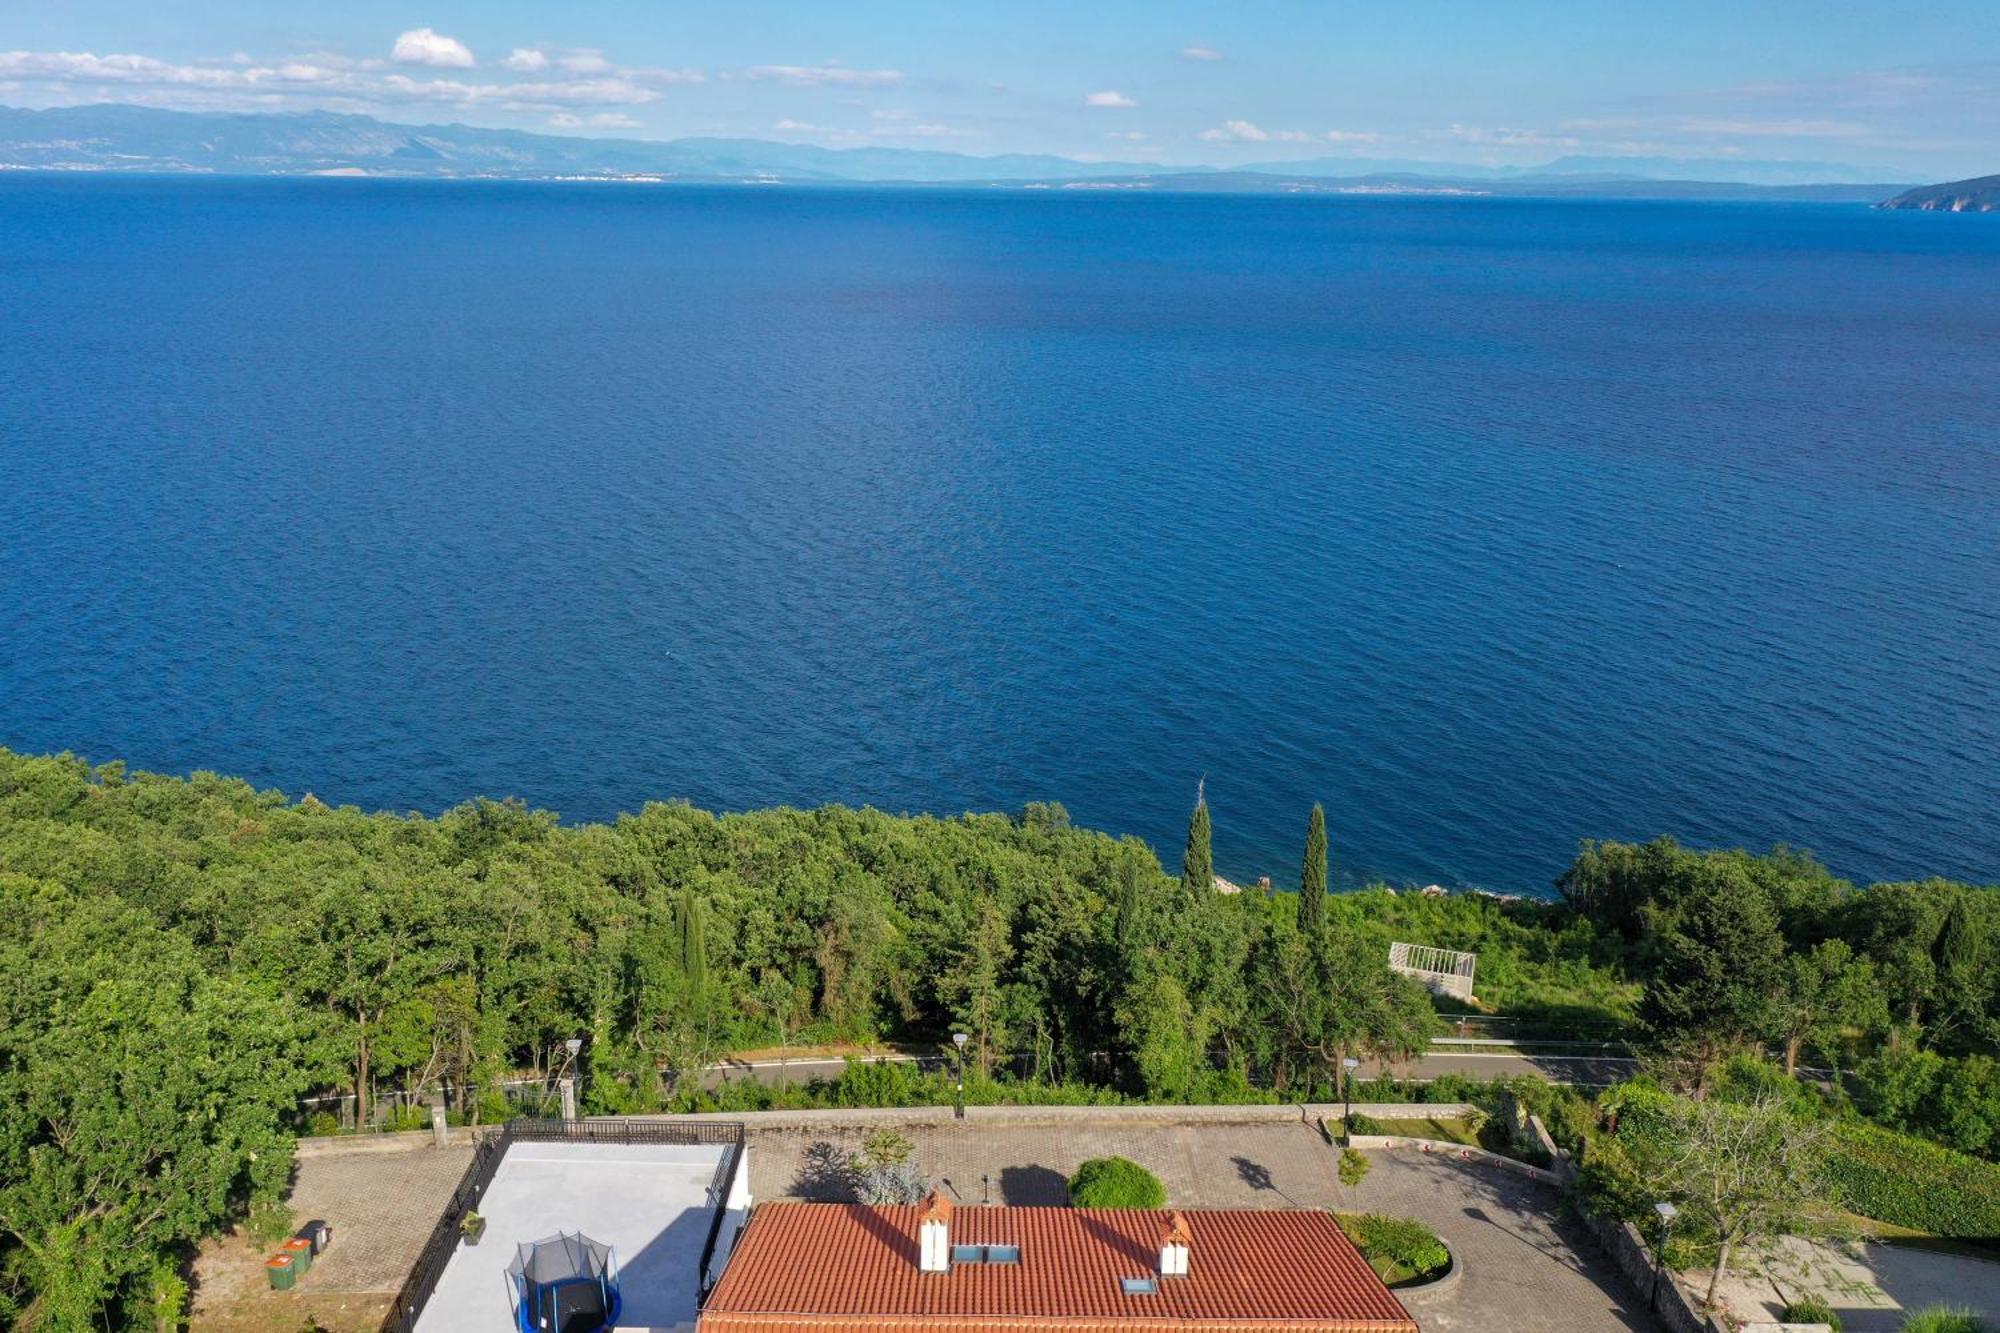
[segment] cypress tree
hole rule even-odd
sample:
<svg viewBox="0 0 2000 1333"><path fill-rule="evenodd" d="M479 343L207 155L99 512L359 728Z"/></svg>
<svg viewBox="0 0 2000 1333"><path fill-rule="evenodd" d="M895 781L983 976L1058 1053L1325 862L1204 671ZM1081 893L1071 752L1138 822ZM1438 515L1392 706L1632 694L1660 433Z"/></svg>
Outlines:
<svg viewBox="0 0 2000 1333"><path fill-rule="evenodd" d="M1141 868L1136 858L1127 857L1121 866L1122 879L1121 892L1117 915L1116 933L1120 946L1131 946L1136 929L1140 907L1140 889L1143 878Z"/></svg>
<svg viewBox="0 0 2000 1333"><path fill-rule="evenodd" d="M1196 805L1192 816L1184 855L1182 881L1185 889L1192 896L1202 897L1212 892L1214 875L1211 845L1211 820L1205 797L1205 781L1198 786Z"/></svg>
<svg viewBox="0 0 2000 1333"><path fill-rule="evenodd" d="M1310 815L1297 909L1297 920L1301 933L1311 937L1316 937L1324 925L1328 867L1328 847L1323 807L1315 802Z"/></svg>
<svg viewBox="0 0 2000 1333"><path fill-rule="evenodd" d="M704 927L701 915L701 905L691 886L684 891L680 907L682 970L692 993L698 996L705 990L707 966Z"/></svg>

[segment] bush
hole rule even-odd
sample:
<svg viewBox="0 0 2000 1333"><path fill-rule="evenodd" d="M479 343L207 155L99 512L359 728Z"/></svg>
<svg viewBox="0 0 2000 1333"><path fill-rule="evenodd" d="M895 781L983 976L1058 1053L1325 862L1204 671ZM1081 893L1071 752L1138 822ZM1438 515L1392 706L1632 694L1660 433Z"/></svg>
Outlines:
<svg viewBox="0 0 2000 1333"><path fill-rule="evenodd" d="M1358 1186L1367 1174L1371 1166L1370 1160L1362 1153L1351 1147L1346 1147L1341 1153L1338 1165L1338 1175L1342 1184L1350 1188Z"/></svg>
<svg viewBox="0 0 2000 1333"><path fill-rule="evenodd" d="M1987 1324L1970 1310L1960 1307L1933 1306L1913 1313L1901 1324L1901 1333L1986 1333Z"/></svg>
<svg viewBox="0 0 2000 1333"><path fill-rule="evenodd" d="M306 1131L309 1136L318 1137L329 1137L339 1134L341 1127L338 1118L332 1113L325 1111L315 1111L308 1117Z"/></svg>
<svg viewBox="0 0 2000 1333"><path fill-rule="evenodd" d="M261 1249L268 1248L289 1237L295 1228L295 1218L290 1208L274 1199L255 1203L248 1212L244 1228L254 1247Z"/></svg>
<svg viewBox="0 0 2000 1333"><path fill-rule="evenodd" d="M1838 1315L1827 1302L1820 1298L1808 1296L1793 1301L1784 1309L1781 1322L1801 1324L1823 1324L1829 1326L1833 1333L1842 1333L1843 1325Z"/></svg>
<svg viewBox="0 0 2000 1333"><path fill-rule="evenodd" d="M1431 1230L1416 1220L1369 1214L1345 1214L1338 1217L1339 1224L1384 1283L1392 1286L1423 1281L1440 1275L1451 1265L1450 1251Z"/></svg>
<svg viewBox="0 0 2000 1333"><path fill-rule="evenodd" d="M1379 1121L1365 1114L1351 1111L1346 1118L1346 1132L1350 1137L1357 1134L1368 1135L1381 1135L1384 1131Z"/></svg>
<svg viewBox="0 0 2000 1333"><path fill-rule="evenodd" d="M1842 1125L1833 1138L1827 1168L1835 1202L1848 1210L1876 1220L1952 1238L1985 1241L2000 1239L2000 1167L1907 1135L1867 1125Z"/></svg>
<svg viewBox="0 0 2000 1333"><path fill-rule="evenodd" d="M878 1206L921 1202L928 1189L928 1179L914 1158L915 1144L907 1137L892 1129L882 1129L872 1134L865 1140L862 1150L849 1161L856 1192L862 1203Z"/></svg>
<svg viewBox="0 0 2000 1333"><path fill-rule="evenodd" d="M1121 1156L1088 1160L1081 1164L1069 1181L1071 1203L1078 1208L1156 1209L1164 1206L1166 1199L1163 1185L1151 1172L1139 1164Z"/></svg>

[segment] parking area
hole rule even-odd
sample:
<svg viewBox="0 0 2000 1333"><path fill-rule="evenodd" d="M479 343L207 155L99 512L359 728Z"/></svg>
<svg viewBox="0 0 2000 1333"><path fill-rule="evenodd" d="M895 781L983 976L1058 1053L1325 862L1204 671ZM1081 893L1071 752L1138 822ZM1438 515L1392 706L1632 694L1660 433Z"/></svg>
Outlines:
<svg viewBox="0 0 2000 1333"><path fill-rule="evenodd" d="M1066 1178L1082 1160L1116 1154L1142 1163L1161 1178L1171 1204L1192 1207L1322 1207L1416 1217L1442 1236L1462 1262L1462 1276L1436 1293L1410 1296L1405 1303L1427 1333L1504 1329L1525 1333L1589 1333L1654 1327L1581 1229L1562 1222L1556 1190L1510 1172L1405 1153L1374 1153L1372 1170L1357 1189L1339 1184L1336 1152L1307 1124L1121 1122L1098 1120L1087 1123L919 1123L903 1127L923 1169L963 1202L1057 1204L1067 1201ZM839 1198L846 1188L841 1165L874 1127L753 1126L750 1131L752 1191L759 1198Z"/></svg>

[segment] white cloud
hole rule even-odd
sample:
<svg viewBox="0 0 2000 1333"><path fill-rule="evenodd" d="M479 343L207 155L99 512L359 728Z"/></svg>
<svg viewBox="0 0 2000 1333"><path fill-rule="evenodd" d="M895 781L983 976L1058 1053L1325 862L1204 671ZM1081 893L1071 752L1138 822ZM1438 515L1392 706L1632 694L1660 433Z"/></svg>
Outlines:
<svg viewBox="0 0 2000 1333"><path fill-rule="evenodd" d="M741 77L750 81L766 81L801 87L833 86L838 87L880 87L900 84L905 78L902 72L888 69L861 70L835 65L811 66L777 65L758 65L743 71Z"/></svg>
<svg viewBox="0 0 2000 1333"><path fill-rule="evenodd" d="M1137 142L1146 140L1149 136L1145 132L1135 131L1113 131L1104 135L1105 139L1129 142Z"/></svg>
<svg viewBox="0 0 2000 1333"><path fill-rule="evenodd" d="M789 118L782 118L772 124L772 129L776 131L797 132L821 132L821 127L805 122L799 121Z"/></svg>
<svg viewBox="0 0 2000 1333"><path fill-rule="evenodd" d="M1539 131L1500 127L1490 128L1454 124L1445 132L1445 137L1466 143L1500 146L1523 146L1575 148L1581 143L1576 137L1547 135Z"/></svg>
<svg viewBox="0 0 2000 1333"><path fill-rule="evenodd" d="M470 50L457 39L441 34L428 27L404 31L396 39L391 56L397 62L447 68L472 68L476 62Z"/></svg>
<svg viewBox="0 0 2000 1333"><path fill-rule="evenodd" d="M1198 137L1205 142L1233 142L1256 143L1270 142L1303 143L1313 141L1313 136L1302 131L1290 130L1268 131L1247 120L1227 120L1222 126L1204 130Z"/></svg>
<svg viewBox="0 0 2000 1333"><path fill-rule="evenodd" d="M601 51L593 49L581 49L561 57L557 63L567 72L582 74L597 74L609 72L615 68L612 62L605 57Z"/></svg>
<svg viewBox="0 0 2000 1333"><path fill-rule="evenodd" d="M699 71L628 71L603 77L515 82L476 82L448 76L420 77L381 69L380 63L320 55L301 56L264 64L238 65L176 64L137 54L0 51L0 88L41 84L58 96L74 100L127 100L162 106L283 108L303 105L347 108L441 103L459 107L488 105L513 110L560 112L581 107L638 105L661 100L656 85L700 80Z"/></svg>
<svg viewBox="0 0 2000 1333"><path fill-rule="evenodd" d="M1092 107L1129 109L1138 105L1137 101L1116 90L1090 92L1085 98L1085 104Z"/></svg>
<svg viewBox="0 0 2000 1333"><path fill-rule="evenodd" d="M1192 61L1217 62L1225 59L1224 53L1214 48L1201 45L1191 45L1182 49L1181 54L1182 58Z"/></svg>
<svg viewBox="0 0 2000 1333"><path fill-rule="evenodd" d="M568 112L558 112L550 118L550 124L557 127L568 128L586 127L591 128L638 128L640 123L628 114L620 112L606 112L583 116Z"/></svg>
<svg viewBox="0 0 2000 1333"><path fill-rule="evenodd" d="M519 72L536 72L546 69L549 63L547 55L538 49L524 48L515 48L501 63L507 69Z"/></svg>
<svg viewBox="0 0 2000 1333"><path fill-rule="evenodd" d="M1327 141L1334 143L1366 143L1370 144L1380 142L1382 136L1374 132L1349 131L1339 129L1326 131L1322 137Z"/></svg>

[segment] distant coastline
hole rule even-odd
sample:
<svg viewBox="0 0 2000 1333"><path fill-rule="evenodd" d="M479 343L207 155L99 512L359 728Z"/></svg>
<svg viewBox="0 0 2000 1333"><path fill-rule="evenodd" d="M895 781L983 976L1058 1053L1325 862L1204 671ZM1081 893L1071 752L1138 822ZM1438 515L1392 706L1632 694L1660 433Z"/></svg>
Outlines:
<svg viewBox="0 0 2000 1333"><path fill-rule="evenodd" d="M202 114L111 104L40 110L0 107L0 169L174 174L690 184L816 185L1292 195L1766 200L1878 203L1907 189L1911 182L1879 181L1842 164L1659 158L1560 158L1532 169L1380 158L1313 158L1229 168L1083 160L1029 153L988 156L911 149L826 147L764 140L693 138L660 141L571 137L456 125L405 125L347 114Z"/></svg>

